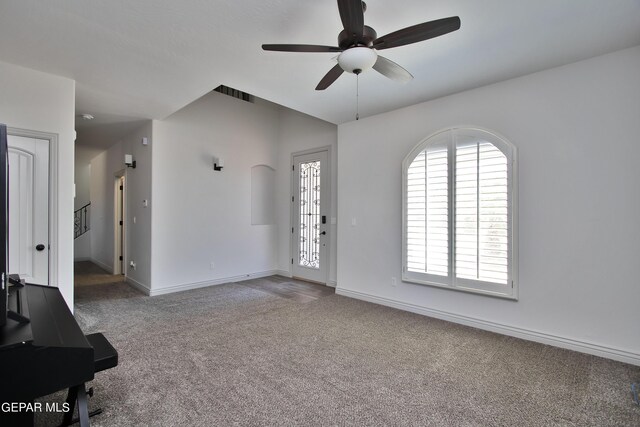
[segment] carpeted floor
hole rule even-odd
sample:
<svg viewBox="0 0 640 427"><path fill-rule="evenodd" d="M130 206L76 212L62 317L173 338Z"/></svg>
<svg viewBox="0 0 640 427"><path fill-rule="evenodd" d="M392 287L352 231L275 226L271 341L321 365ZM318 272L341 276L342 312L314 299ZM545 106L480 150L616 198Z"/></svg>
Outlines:
<svg viewBox="0 0 640 427"><path fill-rule="evenodd" d="M231 284L155 297L145 297L124 283L101 283L99 279L76 283L76 317L86 333L102 331L120 352L119 367L98 374L92 384L96 395L89 401L90 408L101 406L105 412L92 420L94 426L226 426L359 425L385 426L584 426L640 426L640 408L631 402L630 383L640 380L639 367L516 339L331 294L305 303L261 291L259 278L244 284ZM55 425L56 420L50 415L37 417L37 425ZM47 400L64 400L64 393L47 396Z"/></svg>

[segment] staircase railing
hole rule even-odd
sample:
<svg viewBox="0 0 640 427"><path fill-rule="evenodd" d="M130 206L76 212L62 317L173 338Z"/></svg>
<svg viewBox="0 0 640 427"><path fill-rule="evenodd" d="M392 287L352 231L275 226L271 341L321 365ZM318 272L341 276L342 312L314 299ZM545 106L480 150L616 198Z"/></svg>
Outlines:
<svg viewBox="0 0 640 427"><path fill-rule="evenodd" d="M91 202L76 210L74 214L74 239L79 237L85 233L90 230L90 212L89 208L91 204Z"/></svg>

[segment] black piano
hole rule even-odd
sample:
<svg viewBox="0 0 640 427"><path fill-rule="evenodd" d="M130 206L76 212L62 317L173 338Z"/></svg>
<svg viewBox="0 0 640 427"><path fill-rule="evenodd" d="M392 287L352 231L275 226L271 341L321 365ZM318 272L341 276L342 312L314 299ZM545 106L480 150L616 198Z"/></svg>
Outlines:
<svg viewBox="0 0 640 427"><path fill-rule="evenodd" d="M94 350L71 313L58 289L53 287L28 284L21 287L14 286L9 295L8 308L19 315L8 318L6 325L0 327L0 402L33 404L34 399L57 391L81 387L84 392L84 384L94 378ZM0 411L0 425L32 425L34 412L27 409L20 413ZM82 402L78 395L78 405L80 410L86 413L86 394ZM13 320L24 316L28 321Z"/></svg>

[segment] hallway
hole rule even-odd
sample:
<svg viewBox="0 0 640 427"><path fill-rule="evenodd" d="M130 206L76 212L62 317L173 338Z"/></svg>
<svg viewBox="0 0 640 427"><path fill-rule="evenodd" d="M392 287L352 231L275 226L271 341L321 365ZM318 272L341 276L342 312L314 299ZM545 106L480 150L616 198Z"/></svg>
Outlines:
<svg viewBox="0 0 640 427"><path fill-rule="evenodd" d="M79 261L74 263L74 287L96 284L102 284L124 282L124 275L113 275L109 273L95 264L89 261Z"/></svg>

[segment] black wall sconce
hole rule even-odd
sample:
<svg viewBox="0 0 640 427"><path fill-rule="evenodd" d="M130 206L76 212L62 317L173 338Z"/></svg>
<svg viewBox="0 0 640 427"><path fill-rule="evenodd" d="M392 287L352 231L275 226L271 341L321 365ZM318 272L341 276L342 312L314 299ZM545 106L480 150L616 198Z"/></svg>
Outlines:
<svg viewBox="0 0 640 427"><path fill-rule="evenodd" d="M217 157L213 157L213 169L216 171L220 171L223 169L224 165L224 163L222 159Z"/></svg>
<svg viewBox="0 0 640 427"><path fill-rule="evenodd" d="M136 162L137 161L133 160L133 156L130 154L125 154L125 158L124 162L127 167L134 168L135 170L136 166Z"/></svg>

